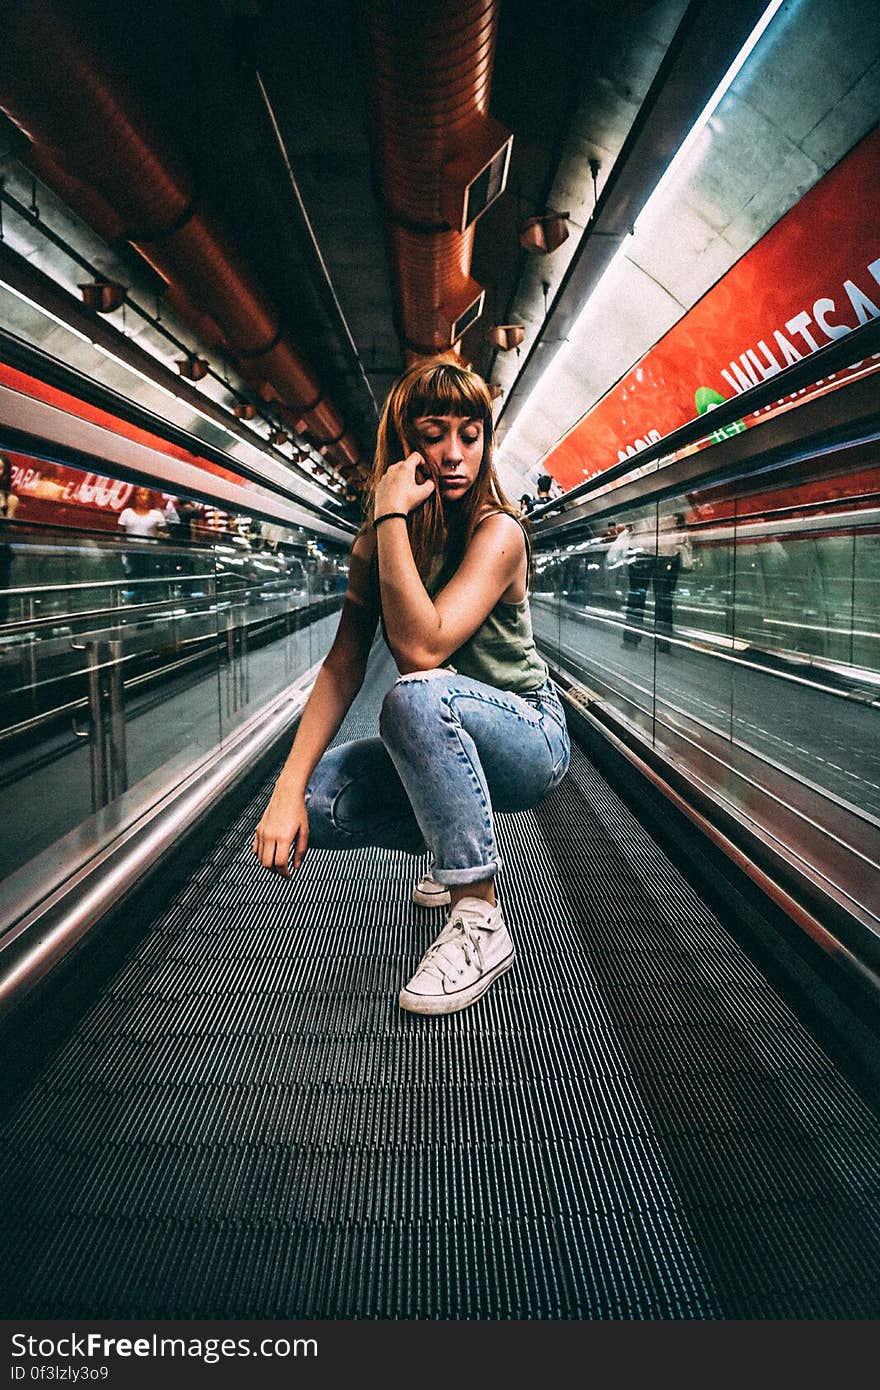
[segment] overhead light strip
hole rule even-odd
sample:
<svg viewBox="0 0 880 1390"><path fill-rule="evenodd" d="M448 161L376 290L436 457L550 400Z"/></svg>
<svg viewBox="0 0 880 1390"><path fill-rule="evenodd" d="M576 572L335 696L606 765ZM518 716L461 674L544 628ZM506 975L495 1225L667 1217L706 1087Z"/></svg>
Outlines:
<svg viewBox="0 0 880 1390"><path fill-rule="evenodd" d="M90 346L94 346L93 341L88 336L59 317L4 280L3 285L4 289L31 308L37 311L63 329Z"/></svg>
<svg viewBox="0 0 880 1390"><path fill-rule="evenodd" d="M771 0L680 145L672 159L639 212L636 223L667 189L670 182L714 114L726 94L783 4L785 0ZM499 448L499 461L502 457L506 445L517 431L523 428L523 422L538 404L538 399L556 371L560 370L572 349L570 339L566 340L547 365L524 403L510 434ZM582 306L571 330L573 337L589 309L593 297L600 287L605 284L628 250L628 240L622 242Z"/></svg>
<svg viewBox="0 0 880 1390"><path fill-rule="evenodd" d="M161 393L176 405L197 416L214 428L221 430L238 446L250 450L261 457L268 452L244 437L240 431L232 428L197 406L188 398L182 397L109 349L100 342L91 338L16 287L3 280L2 287L30 308L71 334L109 360L151 388ZM279 454L283 463L301 475L305 481L321 492L331 491L303 467L302 463L288 459L285 455ZM138 351L145 351L143 344L137 343ZM154 358L159 366L166 366L159 358ZM256 435L261 443L266 443L262 436ZM308 458L310 463L314 463L310 452ZM235 461L234 455L230 455L230 463Z"/></svg>
<svg viewBox="0 0 880 1390"><path fill-rule="evenodd" d="M32 309L93 348L122 368L215 428L223 431L237 443L253 448L258 447L243 437L239 429L235 429L194 405L189 397L182 397L103 346L99 341L87 335L11 284L3 279L2 286ZM92 276L98 273L90 264L38 219L30 218L18 201L5 194L3 200L11 205L27 222L45 235ZM129 295L127 302L144 322L184 353L191 351L163 326L155 320ZM168 369L168 362L157 353L149 337L123 334L125 338L135 343L136 348L164 370ZM310 484L333 496L333 491L318 480L303 466L302 458L290 459L278 450L279 458ZM72 295L74 290L68 283L53 276L53 283ZM211 368L208 375L219 386L230 386ZM305 456L313 468L317 466L312 451L308 450ZM335 471L323 462L334 481L339 481ZM253 431L263 444L269 442L257 431ZM224 409L220 402L216 401L217 408Z"/></svg>
<svg viewBox="0 0 880 1390"><path fill-rule="evenodd" d="M640 217L668 183L687 155L719 105L785 0L771 0L764 12L705 105L646 201L639 214Z"/></svg>

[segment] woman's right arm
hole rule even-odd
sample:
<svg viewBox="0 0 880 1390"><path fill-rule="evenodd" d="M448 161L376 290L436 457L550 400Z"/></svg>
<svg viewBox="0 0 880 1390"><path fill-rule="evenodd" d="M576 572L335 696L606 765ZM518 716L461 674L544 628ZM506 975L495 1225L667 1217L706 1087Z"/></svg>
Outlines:
<svg viewBox="0 0 880 1390"><path fill-rule="evenodd" d="M370 576L370 560L376 543L373 535L358 536L352 548L349 584L334 642L319 672L302 715L291 751L277 780L272 796L254 835L253 849L263 865L288 878L290 850L295 844L293 868L300 869L308 843L308 820L304 797L312 772L336 733L361 686L378 621L378 593Z"/></svg>

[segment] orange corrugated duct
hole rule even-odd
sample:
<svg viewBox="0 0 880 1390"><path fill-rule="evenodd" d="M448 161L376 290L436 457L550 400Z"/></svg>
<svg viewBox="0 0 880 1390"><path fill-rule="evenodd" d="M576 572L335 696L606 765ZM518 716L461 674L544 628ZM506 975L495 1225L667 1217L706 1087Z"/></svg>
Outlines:
<svg viewBox="0 0 880 1390"><path fill-rule="evenodd" d="M374 160L386 207L388 239L394 272L403 345L408 358L457 349L462 334L482 311L483 291L470 277L474 221L503 188L512 137L488 116L488 104L499 9L498 0L409 0L373 0L362 9L363 45L373 71L372 102Z"/></svg>
<svg viewBox="0 0 880 1390"><path fill-rule="evenodd" d="M221 329L231 355L239 357L268 384L273 394L298 415L315 438L333 445L333 455L346 469L360 464L359 451L335 405L325 397L316 374L286 335L270 302L210 211L199 205L190 171L171 149L149 115L138 109L125 74L106 60L98 71L93 55L96 36L80 31L84 17L41 0L30 0L26 5L12 6L5 17L0 56L0 107L44 155L43 167L50 182L53 165L80 187L80 204L85 210L89 201L82 188L95 190L100 200L95 206L109 207L120 221L126 237L170 286L181 286L180 305L192 302Z"/></svg>

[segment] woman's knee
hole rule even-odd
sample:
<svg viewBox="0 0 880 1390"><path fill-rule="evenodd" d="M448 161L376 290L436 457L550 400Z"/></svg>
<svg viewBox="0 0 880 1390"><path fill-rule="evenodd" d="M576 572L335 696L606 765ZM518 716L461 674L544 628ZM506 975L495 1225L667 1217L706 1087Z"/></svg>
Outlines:
<svg viewBox="0 0 880 1390"><path fill-rule="evenodd" d="M381 737L386 741L395 731L414 724L424 729L425 724L440 707L448 694L449 679L452 673L442 667L412 673L399 677L384 698L380 714L379 728Z"/></svg>

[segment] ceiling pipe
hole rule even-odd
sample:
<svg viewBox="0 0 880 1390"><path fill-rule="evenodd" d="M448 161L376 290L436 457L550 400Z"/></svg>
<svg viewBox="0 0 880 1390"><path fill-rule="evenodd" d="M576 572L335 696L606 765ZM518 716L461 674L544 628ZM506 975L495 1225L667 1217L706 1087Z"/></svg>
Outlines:
<svg viewBox="0 0 880 1390"><path fill-rule="evenodd" d="M110 246L126 240L124 224L116 212L96 190L73 175L61 164L48 147L31 143L21 154L22 162L48 187ZM182 285L166 283L165 301L174 312L191 327L201 341L212 348L225 351L225 338L217 323L195 305Z"/></svg>
<svg viewBox="0 0 880 1390"><path fill-rule="evenodd" d="M375 0L362 9L362 43L371 74L372 140L376 173L385 207L387 237L396 291L399 326L406 360L460 349L461 334L481 315L485 293L470 275L475 220L503 190L513 137L487 114L499 12L499 0L413 0L405 7L396 0Z"/></svg>
<svg viewBox="0 0 880 1390"><path fill-rule="evenodd" d="M221 329L230 356L243 362L269 386L271 396L302 419L311 436L331 446L331 457L343 473L364 468L358 447L334 404L324 394L316 373L287 336L270 301L209 209L201 207L191 171L169 145L151 117L136 106L131 78L106 61L99 72L91 53L97 50L95 35L77 32L83 17L41 0L31 0L27 5L13 6L6 17L0 55L0 108L32 143L51 187L53 167L63 172L68 190L78 186L80 211L98 208L105 226L107 207L122 226L122 235L170 286L177 288L180 307L193 303Z"/></svg>

